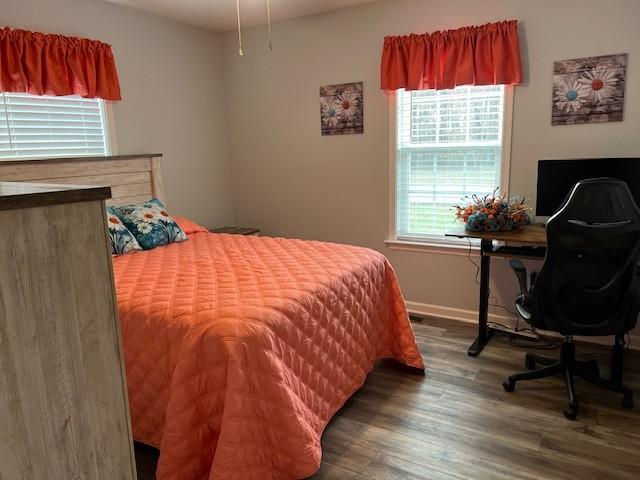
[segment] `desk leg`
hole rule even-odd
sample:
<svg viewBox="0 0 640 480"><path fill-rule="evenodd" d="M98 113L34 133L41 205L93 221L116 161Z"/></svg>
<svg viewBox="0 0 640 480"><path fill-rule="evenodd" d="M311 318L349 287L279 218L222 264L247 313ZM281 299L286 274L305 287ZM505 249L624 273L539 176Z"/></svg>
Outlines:
<svg viewBox="0 0 640 480"><path fill-rule="evenodd" d="M478 328L478 336L468 350L468 356L477 356L482 350L493 334L493 331L489 329L487 324L488 320L489 297L490 261L490 257L488 254L492 247L492 240L481 240L480 290L479 305Z"/></svg>

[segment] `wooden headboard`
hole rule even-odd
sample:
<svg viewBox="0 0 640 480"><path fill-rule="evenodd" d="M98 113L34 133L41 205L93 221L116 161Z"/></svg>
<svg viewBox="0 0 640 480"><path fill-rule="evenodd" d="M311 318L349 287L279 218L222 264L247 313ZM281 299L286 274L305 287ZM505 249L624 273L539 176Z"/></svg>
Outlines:
<svg viewBox="0 0 640 480"><path fill-rule="evenodd" d="M165 202L161 168L161 154L141 154L99 157L83 157L4 161L0 161L0 181L88 185L111 186L112 198L107 201L107 205L120 205L144 202L153 197Z"/></svg>

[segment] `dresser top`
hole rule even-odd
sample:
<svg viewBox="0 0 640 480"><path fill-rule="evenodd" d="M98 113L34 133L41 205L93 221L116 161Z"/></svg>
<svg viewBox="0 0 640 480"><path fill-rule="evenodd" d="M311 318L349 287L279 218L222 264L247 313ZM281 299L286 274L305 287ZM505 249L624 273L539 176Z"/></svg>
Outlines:
<svg viewBox="0 0 640 480"><path fill-rule="evenodd" d="M111 188L107 186L59 185L53 184L12 182L0 182L0 210L10 210L86 201L95 201L111 198Z"/></svg>

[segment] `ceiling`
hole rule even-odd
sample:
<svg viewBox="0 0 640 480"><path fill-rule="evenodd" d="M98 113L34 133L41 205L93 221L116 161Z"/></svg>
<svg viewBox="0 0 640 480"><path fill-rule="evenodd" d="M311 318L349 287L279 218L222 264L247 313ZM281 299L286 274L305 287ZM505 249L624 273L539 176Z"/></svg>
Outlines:
<svg viewBox="0 0 640 480"><path fill-rule="evenodd" d="M215 31L228 31L237 27L236 6L236 0L105 0L110 2L125 5L190 24L211 29ZM337 10L348 7L373 2L379 0L271 0L271 16L272 22ZM266 24L267 15L266 0L240 0L241 18L243 27Z"/></svg>

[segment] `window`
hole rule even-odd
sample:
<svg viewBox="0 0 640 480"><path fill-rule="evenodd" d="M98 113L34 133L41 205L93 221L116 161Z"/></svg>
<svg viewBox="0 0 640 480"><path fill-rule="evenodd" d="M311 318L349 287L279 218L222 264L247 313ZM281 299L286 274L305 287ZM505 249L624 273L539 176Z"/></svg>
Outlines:
<svg viewBox="0 0 640 480"><path fill-rule="evenodd" d="M455 227L453 206L462 203L466 195L491 193L501 185L505 99L505 86L472 86L458 87L452 90L435 90L407 92L399 90L396 96L396 141L395 164L396 177L395 202L395 233L397 239L423 239L436 240Z"/></svg>
<svg viewBox="0 0 640 480"><path fill-rule="evenodd" d="M98 99L86 99L75 96L56 97L11 93L0 93L0 159L83 156L98 156L110 154L105 107L105 101Z"/></svg>

